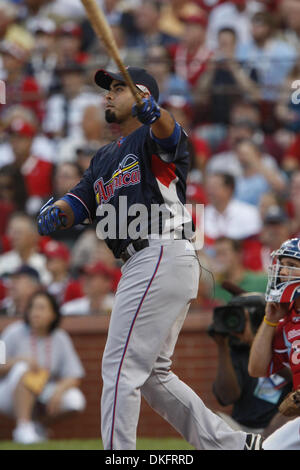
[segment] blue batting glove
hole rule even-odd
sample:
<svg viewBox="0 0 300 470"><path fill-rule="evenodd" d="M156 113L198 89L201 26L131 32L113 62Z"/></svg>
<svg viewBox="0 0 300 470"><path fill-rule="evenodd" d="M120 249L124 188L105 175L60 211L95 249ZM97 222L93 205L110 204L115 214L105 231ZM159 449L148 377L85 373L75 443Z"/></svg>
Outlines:
<svg viewBox="0 0 300 470"><path fill-rule="evenodd" d="M140 108L137 104L133 105L132 110L132 116L138 118L140 122L144 124L149 125L155 122L159 118L161 114L159 105L156 102L152 96L151 96L147 99L145 98L142 100L144 104Z"/></svg>
<svg viewBox="0 0 300 470"><path fill-rule="evenodd" d="M44 235L48 235L54 232L63 226L67 226L67 217L65 213L58 207L52 204L53 196L41 209L39 214L37 218L37 223L38 233L43 236Z"/></svg>

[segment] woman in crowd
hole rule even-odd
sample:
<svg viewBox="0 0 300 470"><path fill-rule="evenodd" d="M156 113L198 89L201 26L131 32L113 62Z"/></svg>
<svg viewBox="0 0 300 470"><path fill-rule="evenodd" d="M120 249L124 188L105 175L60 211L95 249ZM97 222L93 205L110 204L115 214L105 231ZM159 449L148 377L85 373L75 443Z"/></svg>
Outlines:
<svg viewBox="0 0 300 470"><path fill-rule="evenodd" d="M80 379L84 376L84 371L77 354L67 333L59 328L60 318L59 309L54 298L44 291L39 291L32 297L24 320L12 323L3 331L1 339L6 343L6 364L0 366L0 412L16 418L16 426L13 432L13 439L17 442L25 444L34 443L45 439L45 427L55 420L71 413L82 411L85 406L85 398L79 389Z"/></svg>

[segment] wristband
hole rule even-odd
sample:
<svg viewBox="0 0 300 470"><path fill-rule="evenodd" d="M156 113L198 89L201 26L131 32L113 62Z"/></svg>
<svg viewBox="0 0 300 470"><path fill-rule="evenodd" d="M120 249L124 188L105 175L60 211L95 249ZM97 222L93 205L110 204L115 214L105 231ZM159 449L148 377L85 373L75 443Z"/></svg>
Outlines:
<svg viewBox="0 0 300 470"><path fill-rule="evenodd" d="M61 198L59 199L63 200L68 203L72 210L74 215L74 221L73 225L77 225L83 222L86 218L90 218L84 205L77 199L68 194L66 194Z"/></svg>
<svg viewBox="0 0 300 470"><path fill-rule="evenodd" d="M265 316L264 315L263 321L268 325L272 327L278 327L276 326L280 323L278 322L271 322L265 318L267 317Z"/></svg>

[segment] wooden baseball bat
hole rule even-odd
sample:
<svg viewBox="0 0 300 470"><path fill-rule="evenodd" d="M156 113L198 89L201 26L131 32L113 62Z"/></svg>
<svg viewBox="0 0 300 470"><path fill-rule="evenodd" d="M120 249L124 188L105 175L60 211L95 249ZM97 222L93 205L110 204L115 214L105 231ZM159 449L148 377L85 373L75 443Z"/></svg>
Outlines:
<svg viewBox="0 0 300 470"><path fill-rule="evenodd" d="M142 99L126 68L121 59L117 45L114 37L110 27L101 8L97 5L95 0L81 0L96 34L103 42L109 54L113 59L118 67L123 76L125 82L130 89L133 95L138 106L142 106L143 104Z"/></svg>

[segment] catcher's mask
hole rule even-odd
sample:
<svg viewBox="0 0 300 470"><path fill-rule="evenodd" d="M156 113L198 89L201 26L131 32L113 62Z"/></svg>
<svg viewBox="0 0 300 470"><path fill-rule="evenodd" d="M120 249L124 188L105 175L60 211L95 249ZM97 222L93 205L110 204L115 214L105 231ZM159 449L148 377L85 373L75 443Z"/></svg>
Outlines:
<svg viewBox="0 0 300 470"><path fill-rule="evenodd" d="M278 250L274 251L271 255L271 263L268 269L268 281L265 298L267 302L285 303L289 303L295 300L300 294L300 267L292 266L294 260L300 260L300 238L293 238L295 239L290 239L284 242ZM281 262L282 258L289 258L291 262L284 266Z"/></svg>

